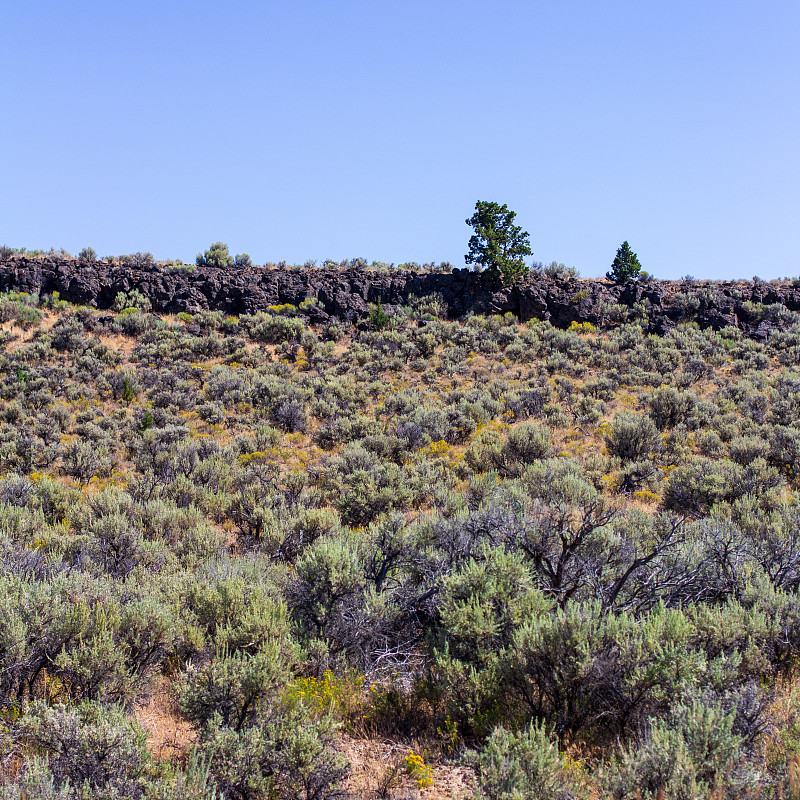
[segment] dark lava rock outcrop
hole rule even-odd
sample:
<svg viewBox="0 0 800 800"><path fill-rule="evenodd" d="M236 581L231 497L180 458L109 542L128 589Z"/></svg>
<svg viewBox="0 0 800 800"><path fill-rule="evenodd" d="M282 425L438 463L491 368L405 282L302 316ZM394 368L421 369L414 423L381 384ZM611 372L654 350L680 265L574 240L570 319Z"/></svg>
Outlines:
<svg viewBox="0 0 800 800"><path fill-rule="evenodd" d="M223 269L158 265L139 267L46 256L30 257L16 254L0 261L0 290L43 295L59 292L61 299L102 309L110 308L119 292L136 289L150 299L155 312L174 313L208 309L236 315L266 310L271 306L316 299L307 312L313 322L322 322L335 318L356 322L368 316L370 304L381 303L388 309L407 303L412 296L440 295L451 319L471 313L482 314L513 313L523 320L544 319L563 329L575 321L604 326L628 319L638 320L648 332L662 334L680 323L694 321L702 328L738 327L747 335L764 341L774 329L785 327L800 308L800 287L791 282L645 281L618 285L606 280L570 278L556 279L537 274L510 288L483 274L457 269L450 273L423 273L399 270L386 274L370 270L284 269L257 267Z"/></svg>

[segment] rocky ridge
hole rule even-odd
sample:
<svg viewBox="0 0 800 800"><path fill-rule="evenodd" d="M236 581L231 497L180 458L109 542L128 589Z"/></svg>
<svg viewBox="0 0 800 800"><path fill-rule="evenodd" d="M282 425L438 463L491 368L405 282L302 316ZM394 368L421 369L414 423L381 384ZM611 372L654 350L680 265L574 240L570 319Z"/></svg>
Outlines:
<svg viewBox="0 0 800 800"><path fill-rule="evenodd" d="M62 299L102 309L111 308L118 293L136 289L151 301L155 313L195 312L206 309L237 315L269 310L271 306L306 303L309 318L319 323L335 319L357 322L366 319L372 304L381 303L388 312L412 298L439 294L450 318L459 318L469 313L484 314L513 313L523 320L544 319L564 329L574 322L587 322L599 327L632 319L641 323L647 332L662 334L681 323L695 322L702 328L736 327L749 337L765 341L771 332L796 320L794 312L800 311L800 287L791 282L737 281L639 281L620 285L606 280L548 277L537 273L510 288L486 275L457 269L450 273L425 273L398 270L387 274L371 270L347 270L252 267L223 269L161 265L138 267L48 256L36 257L15 255L0 261L0 290L24 292L41 296L58 292Z"/></svg>

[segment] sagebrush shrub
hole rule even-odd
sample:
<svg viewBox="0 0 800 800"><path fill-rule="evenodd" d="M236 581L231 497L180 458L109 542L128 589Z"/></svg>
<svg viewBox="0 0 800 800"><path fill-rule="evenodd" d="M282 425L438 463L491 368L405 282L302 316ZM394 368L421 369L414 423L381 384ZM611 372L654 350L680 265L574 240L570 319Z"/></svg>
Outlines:
<svg viewBox="0 0 800 800"><path fill-rule="evenodd" d="M477 783L475 795L483 800L515 800L522 797L532 800L573 800L585 795L578 782L568 769L566 761L544 725L534 722L517 734L513 733L503 727L497 727L474 759Z"/></svg>
<svg viewBox="0 0 800 800"><path fill-rule="evenodd" d="M606 447L611 455L619 457L624 462L634 461L649 458L660 444L660 436L655 424L649 416L627 413L617 414L605 435Z"/></svg>

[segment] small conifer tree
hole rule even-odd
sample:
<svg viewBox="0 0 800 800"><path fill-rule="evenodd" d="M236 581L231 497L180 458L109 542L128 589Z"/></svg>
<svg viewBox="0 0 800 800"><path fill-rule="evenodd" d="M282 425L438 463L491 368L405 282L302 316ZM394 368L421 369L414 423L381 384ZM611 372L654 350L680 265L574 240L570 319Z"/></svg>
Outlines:
<svg viewBox="0 0 800 800"><path fill-rule="evenodd" d="M369 318L370 323L375 330L382 330L390 323L390 317L383 309L382 305L379 301L377 304L371 307Z"/></svg>
<svg viewBox="0 0 800 800"><path fill-rule="evenodd" d="M136 392L128 377L125 377L121 391L120 397L125 403L129 404L136 398Z"/></svg>
<svg viewBox="0 0 800 800"><path fill-rule="evenodd" d="M632 251L628 242L624 241L618 249L610 270L606 276L609 279L621 283L640 277L642 271L642 267L635 252Z"/></svg>

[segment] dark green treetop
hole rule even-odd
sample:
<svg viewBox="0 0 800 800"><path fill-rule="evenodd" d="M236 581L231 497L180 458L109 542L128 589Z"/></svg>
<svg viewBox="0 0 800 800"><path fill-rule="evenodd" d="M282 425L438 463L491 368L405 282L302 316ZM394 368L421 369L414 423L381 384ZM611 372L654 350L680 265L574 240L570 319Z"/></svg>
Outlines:
<svg viewBox="0 0 800 800"><path fill-rule="evenodd" d="M610 270L605 276L609 279L621 283L631 279L635 279L641 276L642 272L642 266L638 259L636 253L632 251L628 242L624 241L618 249Z"/></svg>
<svg viewBox="0 0 800 800"><path fill-rule="evenodd" d="M529 269L524 262L524 257L532 254L529 234L513 223L516 213L494 202L477 201L474 215L465 222L476 231L468 242L469 251L465 258L466 263L475 264L488 272L502 277L504 283L509 284L528 274Z"/></svg>

